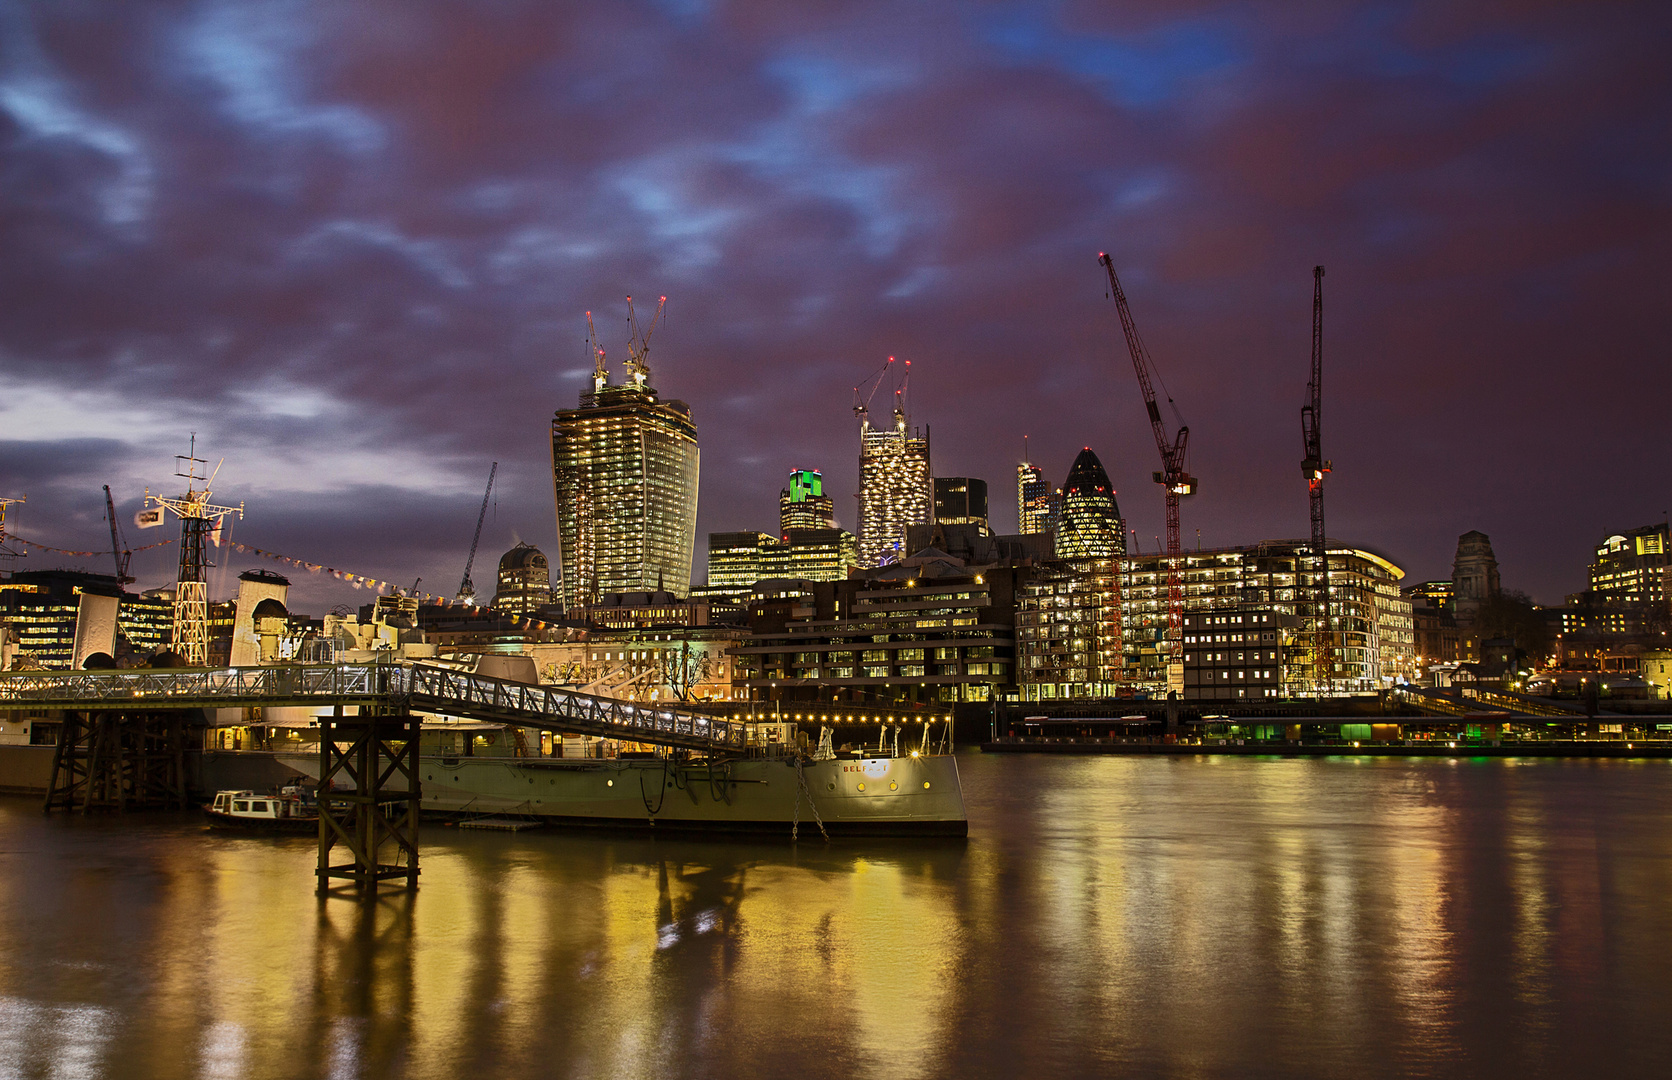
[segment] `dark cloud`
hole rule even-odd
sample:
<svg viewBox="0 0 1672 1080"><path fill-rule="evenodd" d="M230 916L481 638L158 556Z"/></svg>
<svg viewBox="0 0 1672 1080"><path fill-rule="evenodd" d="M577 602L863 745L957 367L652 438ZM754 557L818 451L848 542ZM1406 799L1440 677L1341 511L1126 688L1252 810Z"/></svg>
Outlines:
<svg viewBox="0 0 1672 1080"><path fill-rule="evenodd" d="M934 429L936 471L988 478L1002 526L1023 434L1052 475L1089 443L1106 463L1141 539L1160 531L1152 444L1095 255L1114 251L1143 332L1189 422L1202 489L1185 514L1207 544L1303 533L1297 409L1306 383L1311 265L1327 264L1331 533L1380 548L1420 577L1446 573L1456 534L1478 527L1494 535L1508 582L1551 602L1577 587L1593 541L1663 514L1671 143L1665 9L1654 4L789 4L273 3L0 5L0 332L5 484L29 495L29 530L68 548L97 547L106 482L131 514L145 485L165 489L190 431L223 468L217 491L250 507L236 533L248 542L387 579L457 580L489 460L503 463L492 556L517 537L550 546L549 417L578 394L586 309L625 351L625 294L671 296L652 360L662 392L692 402L704 444L700 531L770 526L785 471L822 466L836 492L856 482L851 388L891 354L914 359L913 413ZM172 572L164 549L145 569L158 584Z"/></svg>

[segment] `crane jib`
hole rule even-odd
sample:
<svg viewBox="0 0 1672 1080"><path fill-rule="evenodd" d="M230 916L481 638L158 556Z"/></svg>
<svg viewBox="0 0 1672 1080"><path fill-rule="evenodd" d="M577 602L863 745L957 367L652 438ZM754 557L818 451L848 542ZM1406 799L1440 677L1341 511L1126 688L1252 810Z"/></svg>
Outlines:
<svg viewBox="0 0 1672 1080"><path fill-rule="evenodd" d="M1150 420L1154 423L1160 423L1161 419L1157 403L1153 399L1146 402Z"/></svg>

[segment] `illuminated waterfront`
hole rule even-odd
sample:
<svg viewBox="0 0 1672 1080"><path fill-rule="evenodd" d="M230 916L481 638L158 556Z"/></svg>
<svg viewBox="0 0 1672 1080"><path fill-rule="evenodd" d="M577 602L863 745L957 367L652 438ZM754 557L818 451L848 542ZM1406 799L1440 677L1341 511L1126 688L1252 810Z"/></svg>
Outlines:
<svg viewBox="0 0 1672 1080"><path fill-rule="evenodd" d="M423 884L415 900L390 895L364 918L355 902L315 900L313 841L209 835L195 816L42 817L34 800L0 799L0 1076L700 1076L1257 1075L1418 1076L1661 1075L1672 1041L1662 1021L1672 1006L1672 765L1664 761L1073 759L962 757L971 828L968 841L732 842L546 832L507 835L426 828Z"/></svg>

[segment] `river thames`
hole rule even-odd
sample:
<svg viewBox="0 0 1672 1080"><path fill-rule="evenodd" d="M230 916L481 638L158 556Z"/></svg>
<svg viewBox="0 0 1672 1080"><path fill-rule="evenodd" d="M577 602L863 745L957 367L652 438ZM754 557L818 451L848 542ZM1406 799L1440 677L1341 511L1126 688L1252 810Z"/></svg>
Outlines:
<svg viewBox="0 0 1672 1080"><path fill-rule="evenodd" d="M212 835L193 814L45 818L34 799L0 798L0 1077L698 1077L1253 1076L1398 1077L1667 1076L1672 1056L1672 763L1664 761L985 757L960 755L971 827L968 841L893 841L685 840L544 830L505 835L426 826L418 895L391 893L374 906L315 897L313 840Z"/></svg>

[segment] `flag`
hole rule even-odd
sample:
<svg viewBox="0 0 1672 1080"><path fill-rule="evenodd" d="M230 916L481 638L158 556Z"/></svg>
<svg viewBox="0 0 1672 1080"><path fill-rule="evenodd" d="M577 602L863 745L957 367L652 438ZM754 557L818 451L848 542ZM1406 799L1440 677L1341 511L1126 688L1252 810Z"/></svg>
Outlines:
<svg viewBox="0 0 1672 1080"><path fill-rule="evenodd" d="M162 507L156 507L139 511L135 516L135 524L138 528L146 529L160 526L164 524L164 511Z"/></svg>
<svg viewBox="0 0 1672 1080"><path fill-rule="evenodd" d="M212 544L216 547L220 547L222 543L222 518L216 518L209 532L209 538Z"/></svg>

